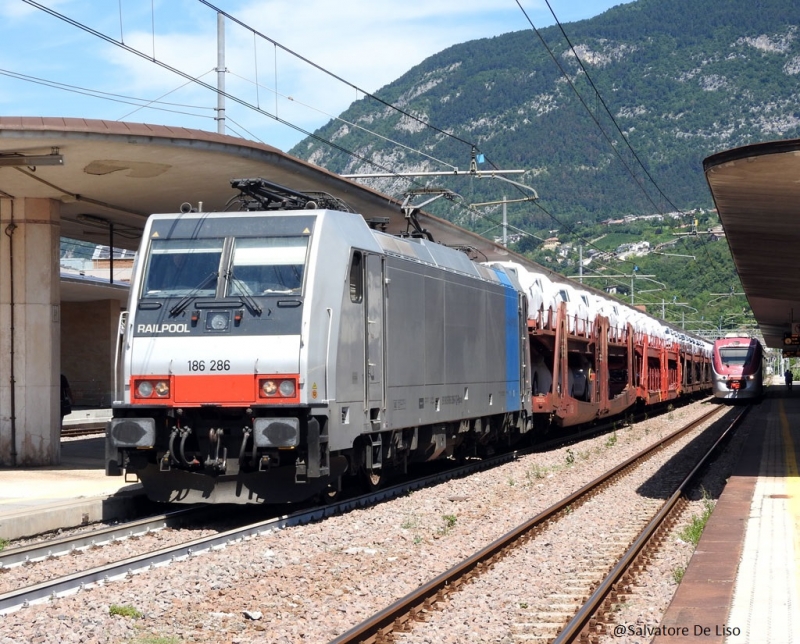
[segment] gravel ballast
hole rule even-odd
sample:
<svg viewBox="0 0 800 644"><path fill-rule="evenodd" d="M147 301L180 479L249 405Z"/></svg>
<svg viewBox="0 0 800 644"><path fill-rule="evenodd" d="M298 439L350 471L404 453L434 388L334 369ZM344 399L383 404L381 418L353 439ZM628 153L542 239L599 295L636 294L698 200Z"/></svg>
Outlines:
<svg viewBox="0 0 800 644"><path fill-rule="evenodd" d="M0 644L40 642L203 642L207 644L258 642L327 642L489 543L630 456L710 409L708 403L695 403L613 432L556 450L530 455L488 471L428 488L376 506L357 510L313 524L279 530L143 573L0 616ZM514 641L511 617L502 618L497 629L479 621L499 606L519 607L533 602L530 587L545 593L558 588L561 573L568 574L566 561L579 549L576 540L595 540L605 527L567 523L598 504L602 495L557 524L559 536L535 551L537 571L527 575L526 586L510 577L473 597L473 606L456 618L457 624L471 624L468 639L440 639L458 628L445 621L428 636L408 633L408 641ZM626 492L611 501L620 517L642 502L633 481ZM653 596L671 597L677 582L668 580L652 589ZM636 475L644 481L653 473L644 465ZM484 583L483 579L465 587L464 596ZM680 564L670 562L664 566L668 572ZM50 562L59 575L59 559ZM533 563L525 560L524 567L533 570Z"/></svg>

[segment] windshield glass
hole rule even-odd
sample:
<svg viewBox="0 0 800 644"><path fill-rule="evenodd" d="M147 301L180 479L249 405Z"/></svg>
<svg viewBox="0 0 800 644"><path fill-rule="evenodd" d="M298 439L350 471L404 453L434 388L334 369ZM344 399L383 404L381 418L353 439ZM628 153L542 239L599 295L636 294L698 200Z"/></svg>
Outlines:
<svg viewBox="0 0 800 644"><path fill-rule="evenodd" d="M747 363L750 355L750 351L749 347L730 347L726 348L720 348L719 351L720 359L723 365L734 366L736 365L741 366Z"/></svg>
<svg viewBox="0 0 800 644"><path fill-rule="evenodd" d="M158 298L169 297L183 297L190 293L200 296L212 296L216 293L217 277L212 275L218 271L223 247L223 239L196 239L192 240L170 239L153 239L151 243L149 257L145 275L142 296Z"/></svg>
<svg viewBox="0 0 800 644"><path fill-rule="evenodd" d="M308 237L273 237L271 238L236 238L232 258L232 278L229 285L229 295L259 295L273 293L301 293L308 241Z"/></svg>

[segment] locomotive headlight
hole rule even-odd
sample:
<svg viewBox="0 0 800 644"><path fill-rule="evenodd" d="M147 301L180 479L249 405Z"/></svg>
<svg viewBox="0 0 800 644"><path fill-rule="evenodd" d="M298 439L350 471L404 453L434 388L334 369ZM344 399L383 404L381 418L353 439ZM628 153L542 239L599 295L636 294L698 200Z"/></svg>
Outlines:
<svg viewBox="0 0 800 644"><path fill-rule="evenodd" d="M168 378L162 377L159 379L149 379L135 380L133 384L133 390L136 399L164 399L170 397L170 382Z"/></svg>
<svg viewBox="0 0 800 644"><path fill-rule="evenodd" d="M287 397L293 397L295 394L295 384L293 380L282 380L279 386L279 390L282 396Z"/></svg>
<svg viewBox="0 0 800 644"><path fill-rule="evenodd" d="M207 317L206 322L206 329L214 331L224 331L228 329L230 318L230 312L226 311L220 312L210 312Z"/></svg>
<svg viewBox="0 0 800 644"><path fill-rule="evenodd" d="M137 393L139 397L144 398L148 398L152 395L153 391L153 386L151 382L144 380L139 382L136 388Z"/></svg>
<svg viewBox="0 0 800 644"><path fill-rule="evenodd" d="M297 394L297 377L278 376L259 380L259 394L261 398L279 399L277 400L296 398Z"/></svg>

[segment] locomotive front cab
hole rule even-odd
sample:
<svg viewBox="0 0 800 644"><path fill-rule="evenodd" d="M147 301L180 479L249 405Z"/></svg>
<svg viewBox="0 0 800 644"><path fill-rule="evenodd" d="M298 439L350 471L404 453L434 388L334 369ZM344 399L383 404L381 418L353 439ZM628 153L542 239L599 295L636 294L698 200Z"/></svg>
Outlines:
<svg viewBox="0 0 800 644"><path fill-rule="evenodd" d="M761 345L757 340L749 338L725 338L715 341L712 360L714 397L724 399L757 398L763 394L763 357Z"/></svg>
<svg viewBox="0 0 800 644"><path fill-rule="evenodd" d="M253 501L269 498L266 472L293 482L315 477L321 485L330 472L324 416L314 417L309 392L304 389L306 365L303 359L303 318L310 285L306 283L317 214L198 213L153 216L148 223L131 292L122 363L122 386L107 433L107 474L120 473L121 466L139 477L151 498L168 501L224 500L242 502L240 498L221 498L222 481L230 481L233 496L250 495Z"/></svg>

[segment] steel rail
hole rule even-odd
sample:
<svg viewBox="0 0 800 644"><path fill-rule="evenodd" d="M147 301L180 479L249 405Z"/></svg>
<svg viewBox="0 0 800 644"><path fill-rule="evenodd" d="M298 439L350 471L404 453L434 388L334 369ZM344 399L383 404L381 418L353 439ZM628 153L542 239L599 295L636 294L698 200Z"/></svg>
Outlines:
<svg viewBox="0 0 800 644"><path fill-rule="evenodd" d="M210 512L210 508L192 506L104 528L82 531L78 533L12 548L0 552L0 570L21 564L66 554L78 549L100 545L120 539L144 534L183 523L192 516Z"/></svg>
<svg viewBox="0 0 800 644"><path fill-rule="evenodd" d="M66 426L62 428L60 434L61 438L74 438L78 437L100 435L105 434L106 428L106 421L100 421L95 423L85 423L79 426Z"/></svg>
<svg viewBox="0 0 800 644"><path fill-rule="evenodd" d="M401 496L411 491L493 467L518 458L518 452L514 451L427 476L418 478L390 487L327 505L297 511L291 514L272 518L143 554L12 591L0 595L0 614L7 613L40 601L69 594L90 585L122 578L145 569L189 558L209 550L218 549L248 537L298 525L302 525ZM206 510L212 513L217 506L212 506ZM197 508L188 508L183 512L189 512ZM68 541L68 537L59 541Z"/></svg>
<svg viewBox="0 0 800 644"><path fill-rule="evenodd" d="M699 425L721 412L723 407L719 406L626 460L506 534L474 554L333 640L329 644L349 644L355 642L372 642L396 628L400 628L417 613L433 605L441 596L458 588L471 573L481 571L492 564L493 560L514 544L525 538L535 536L535 531L544 527L547 522L576 502L588 500L637 462L642 462Z"/></svg>
<svg viewBox="0 0 800 644"><path fill-rule="evenodd" d="M729 438L733 430L744 418L752 407L748 406L739 414L723 432L686 477L656 515L643 530L623 556L572 619L551 644L564 644L575 641L590 621L608 595L677 504L698 473L706 464L721 444Z"/></svg>

